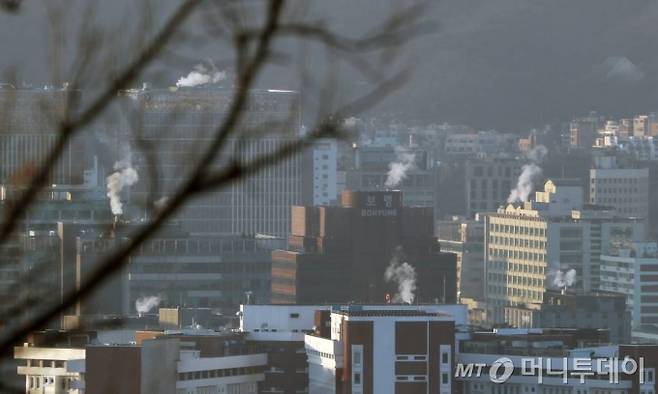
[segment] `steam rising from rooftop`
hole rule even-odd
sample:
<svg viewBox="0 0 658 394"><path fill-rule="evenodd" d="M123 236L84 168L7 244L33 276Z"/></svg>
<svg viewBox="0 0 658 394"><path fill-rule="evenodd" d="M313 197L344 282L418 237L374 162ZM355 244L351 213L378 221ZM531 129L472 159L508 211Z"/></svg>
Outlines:
<svg viewBox="0 0 658 394"><path fill-rule="evenodd" d="M121 201L120 194L124 187L134 185L139 179L137 171L133 168L128 160L121 160L123 161L116 162L114 166L115 172L106 178L107 188L107 196L110 200L111 211L115 215L119 215L123 214L123 206Z"/></svg>
<svg viewBox="0 0 658 394"><path fill-rule="evenodd" d="M157 296L149 296L145 297L138 298L135 302L135 308L139 315L141 315L150 311L155 307L159 305L161 301L161 298Z"/></svg>
<svg viewBox="0 0 658 394"><path fill-rule="evenodd" d="M209 70L202 64L197 64L194 68L188 75L179 79L176 83L176 87L191 87L203 85L209 83L217 83L227 78L226 72L215 69Z"/></svg>
<svg viewBox="0 0 658 394"><path fill-rule="evenodd" d="M531 194L534 189L534 183L540 180L543 174L542 168L540 166L544 159L547 153L546 147L542 145L538 145L526 154L530 163L523 165L521 173L518 178L516 187L512 190L511 190L507 200L508 203L516 203L528 201Z"/></svg>
<svg viewBox="0 0 658 394"><path fill-rule="evenodd" d="M415 154L402 147L396 147L395 151L396 157L396 161L390 163L386 181L384 185L388 188L395 188L406 178L407 172L415 167Z"/></svg>
<svg viewBox="0 0 658 394"><path fill-rule="evenodd" d="M387 282L395 282L398 288L398 292L393 297L392 301L398 303L402 302L412 304L415 298L415 292L417 287L416 282L416 272L413 266L405 262L400 263L399 258L394 256L386 270L384 276Z"/></svg>
<svg viewBox="0 0 658 394"><path fill-rule="evenodd" d="M575 283L576 273L575 269L571 269L565 272L559 270L555 273L553 281L553 285L558 288L564 288L571 287Z"/></svg>

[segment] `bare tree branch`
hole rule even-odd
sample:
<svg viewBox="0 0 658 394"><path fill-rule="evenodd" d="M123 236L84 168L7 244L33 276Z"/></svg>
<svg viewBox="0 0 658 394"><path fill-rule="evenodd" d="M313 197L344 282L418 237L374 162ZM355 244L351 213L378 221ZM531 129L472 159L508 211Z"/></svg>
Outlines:
<svg viewBox="0 0 658 394"><path fill-rule="evenodd" d="M118 92L132 83L135 79L151 61L159 55L161 51L196 7L200 4L201 0L186 0L172 15L159 33L151 40L151 44L147 46L131 64L127 66L111 84L84 110L76 117L72 119L68 118L62 119L58 131L58 138L51 149L43 160L36 173L31 180L27 189L10 209L4 221L0 227L0 244L5 242L36 197L38 192L47 181L51 168L51 164L56 162L75 133L89 124L108 107ZM72 90L76 90L78 86L71 86Z"/></svg>

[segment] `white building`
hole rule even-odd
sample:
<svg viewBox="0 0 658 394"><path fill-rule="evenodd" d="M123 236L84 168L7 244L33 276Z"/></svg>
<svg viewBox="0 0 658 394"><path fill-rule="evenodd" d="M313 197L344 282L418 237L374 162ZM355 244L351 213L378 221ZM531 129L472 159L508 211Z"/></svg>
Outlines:
<svg viewBox="0 0 658 394"><path fill-rule="evenodd" d="M18 368L18 374L25 376L25 394L82 394L86 392L97 394L124 393L157 394L257 394L259 382L264 380L264 371L267 364L267 354L255 352L239 335L222 333L203 329L188 329L165 331L134 331L133 342L125 344L100 344L99 339L88 344L83 348L56 348L25 346L15 348L15 359L22 363Z"/></svg>
<svg viewBox="0 0 658 394"><path fill-rule="evenodd" d="M328 205L337 200L337 144L335 140L329 139L323 139L315 142L309 149L311 158L310 163L305 163L305 165L310 165L312 168L303 168L301 172L305 173L312 169L312 181L310 182L312 186L312 205L317 206L324 205Z"/></svg>
<svg viewBox="0 0 658 394"><path fill-rule="evenodd" d="M85 349L34 347L24 346L15 348L14 359L25 363L17 368L18 375L25 376L25 392L32 394L44 393L53 394L81 394L85 392L84 374Z"/></svg>
<svg viewBox="0 0 658 394"><path fill-rule="evenodd" d="M621 293L627 295L627 306L631 312L633 330L639 330L644 325L654 325L658 323L658 249L655 242L635 243L612 250L609 254L601 255L601 289Z"/></svg>

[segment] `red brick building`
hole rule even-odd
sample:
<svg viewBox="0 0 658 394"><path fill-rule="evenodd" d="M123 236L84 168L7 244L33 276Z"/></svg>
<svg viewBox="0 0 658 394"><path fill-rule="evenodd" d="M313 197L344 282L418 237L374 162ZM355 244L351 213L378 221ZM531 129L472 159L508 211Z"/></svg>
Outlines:
<svg viewBox="0 0 658 394"><path fill-rule="evenodd" d="M387 268L394 260L399 264L406 262L415 270L416 283L415 301L452 303L456 302L456 256L451 253L442 253L433 235L433 208L403 207L401 191L361 192L345 191L341 197L341 207L313 207L295 206L292 210L292 225L287 250L277 250L272 253L272 303L306 303L384 302L386 294L395 294L398 290L396 281L386 281L384 275Z"/></svg>

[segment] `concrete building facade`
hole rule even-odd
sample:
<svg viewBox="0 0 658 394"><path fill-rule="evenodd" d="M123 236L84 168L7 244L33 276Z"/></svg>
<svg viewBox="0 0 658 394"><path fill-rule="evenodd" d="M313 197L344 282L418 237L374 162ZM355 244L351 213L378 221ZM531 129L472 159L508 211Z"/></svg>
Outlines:
<svg viewBox="0 0 658 394"><path fill-rule="evenodd" d="M497 213L487 216L485 233L486 285L485 289L488 307L488 317L495 323L505 323L522 326L524 317L517 314L511 316L505 313L505 307L524 305L542 304L545 289L569 286L585 291L599 288L600 274L600 256L608 250L611 245L630 240L643 240L647 234L644 221L616 216L614 211L583 205L583 191L576 181L548 180L544 187L544 191L536 193L535 201L527 202L520 206L509 205ZM557 283L556 278L572 270L575 274L573 283Z"/></svg>

